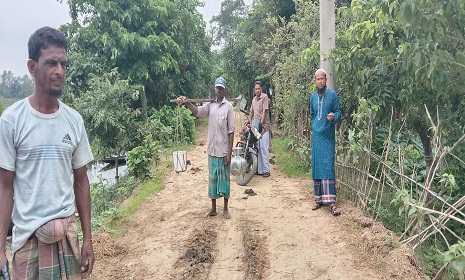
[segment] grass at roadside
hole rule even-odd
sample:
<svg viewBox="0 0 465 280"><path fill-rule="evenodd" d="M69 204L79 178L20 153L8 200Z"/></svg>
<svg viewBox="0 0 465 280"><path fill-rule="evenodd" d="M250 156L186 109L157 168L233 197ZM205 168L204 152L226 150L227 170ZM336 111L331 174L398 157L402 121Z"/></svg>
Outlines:
<svg viewBox="0 0 465 280"><path fill-rule="evenodd" d="M127 227L128 222L128 218L137 211L140 207L140 205L153 195L164 189L164 183L161 178L158 176L150 180L142 183L135 191L135 195L128 199L128 201L124 205L119 208L115 216L111 217L109 221L107 230L111 232L119 233L124 231Z"/></svg>
<svg viewBox="0 0 465 280"><path fill-rule="evenodd" d="M286 175L296 177L308 179L311 178L311 170L304 168L305 164L288 149L288 140L281 138L275 137L277 138L273 138L272 143L271 153L275 154L275 160L276 164Z"/></svg>

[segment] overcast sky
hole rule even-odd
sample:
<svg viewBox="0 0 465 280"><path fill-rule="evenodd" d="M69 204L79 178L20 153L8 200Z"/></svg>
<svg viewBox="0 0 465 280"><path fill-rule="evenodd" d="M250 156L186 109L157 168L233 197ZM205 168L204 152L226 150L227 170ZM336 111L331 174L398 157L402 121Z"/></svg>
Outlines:
<svg viewBox="0 0 465 280"><path fill-rule="evenodd" d="M16 76L21 76L28 73L26 64L28 59L27 42L30 34L40 27L47 25L52 27L57 28L62 24L70 22L68 6L65 0L62 4L54 0L1 0L0 5L0 75L5 70L10 71ZM221 0L205 0L205 7L200 7L199 10L202 13L207 24L213 15L217 15L220 11L221 7Z"/></svg>

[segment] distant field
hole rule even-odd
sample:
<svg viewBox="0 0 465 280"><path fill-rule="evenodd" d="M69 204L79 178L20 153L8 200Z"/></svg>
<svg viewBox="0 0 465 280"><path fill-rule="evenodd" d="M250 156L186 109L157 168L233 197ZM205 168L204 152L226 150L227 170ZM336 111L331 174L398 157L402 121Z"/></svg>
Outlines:
<svg viewBox="0 0 465 280"><path fill-rule="evenodd" d="M0 102L2 103L3 107L4 108L5 108L11 105L19 99L10 98L6 98L0 97Z"/></svg>

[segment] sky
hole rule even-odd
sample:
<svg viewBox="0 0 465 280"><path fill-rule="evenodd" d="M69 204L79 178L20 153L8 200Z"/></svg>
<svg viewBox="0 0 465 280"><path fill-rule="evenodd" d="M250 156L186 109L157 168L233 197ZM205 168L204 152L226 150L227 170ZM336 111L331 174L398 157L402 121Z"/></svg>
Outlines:
<svg viewBox="0 0 465 280"><path fill-rule="evenodd" d="M22 76L28 73L26 64L28 59L27 42L30 35L37 29L43 26L48 26L58 28L61 24L70 23L69 11L66 1L60 3L56 0L2 0L0 3L0 75L4 70L10 71L16 76ZM199 8L199 12L203 14L208 29L208 23L212 16L219 14L221 7L221 1L217 0L204 0L205 6Z"/></svg>

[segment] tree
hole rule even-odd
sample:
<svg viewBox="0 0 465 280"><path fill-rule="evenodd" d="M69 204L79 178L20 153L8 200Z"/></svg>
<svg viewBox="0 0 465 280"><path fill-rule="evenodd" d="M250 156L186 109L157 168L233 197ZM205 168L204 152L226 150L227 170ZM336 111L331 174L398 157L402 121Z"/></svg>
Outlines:
<svg viewBox="0 0 465 280"><path fill-rule="evenodd" d="M343 29L338 38L343 42L336 50L337 66L341 80L351 81L351 86L358 96L368 97L371 101L380 106L379 118L382 120L390 116L391 107L395 109L398 121L404 123L418 134L422 142L427 168L432 166L432 150L431 133L425 110L426 106L433 114L433 120L441 118L444 131L450 136L451 143L464 130L465 116L463 94L463 68L458 58L464 57L462 33L459 22L465 19L465 13L457 12L459 1L442 2L434 4L428 1L405 1L401 4L397 1L353 1L351 9L343 10L348 13L344 16L351 21L346 33ZM432 10L436 13L426 12Z"/></svg>
<svg viewBox="0 0 465 280"><path fill-rule="evenodd" d="M12 72L4 70L1 76L0 77L0 96L7 97L11 97L11 85L14 79L14 76Z"/></svg>
<svg viewBox="0 0 465 280"><path fill-rule="evenodd" d="M22 75L24 76L20 79L20 83L21 87L19 97L24 97L28 96L32 94L34 90L34 82L29 75Z"/></svg>
<svg viewBox="0 0 465 280"><path fill-rule="evenodd" d="M153 106L166 103L172 97L181 92L194 89L199 91L190 93L196 96L200 94L198 85L205 84L211 80L210 76L206 75L210 62L209 42L204 33L204 24L200 15L196 10L197 0L180 0L176 1L158 0L131 1L121 0L99 2L84 0L73 0L69 2L73 22L62 28L70 35L70 63L72 68L70 72L71 85L78 87L82 85L81 89L85 89L88 76L83 69L90 69L94 74L106 72L110 69L117 68L119 73L133 84L140 85L141 100L145 100L144 93L149 106ZM139 100L139 106L146 107ZM92 63L94 59L99 65Z"/></svg>
<svg viewBox="0 0 465 280"><path fill-rule="evenodd" d="M221 7L220 14L212 17L210 21L211 24L216 24L217 27L213 29L214 34L213 37L215 43L219 46L221 41L228 41L229 38L233 38L236 31L239 25L247 16L245 8L245 4L243 0L226 0L221 2Z"/></svg>
<svg viewBox="0 0 465 280"><path fill-rule="evenodd" d="M25 75L22 77L17 77L10 71L4 71L0 77L0 96L17 99L23 98L33 93L33 82L29 75Z"/></svg>
<svg viewBox="0 0 465 280"><path fill-rule="evenodd" d="M131 109L131 103L138 98L139 91L137 87L130 84L129 80L122 80L115 69L108 73L106 73L101 76L91 75L88 84L88 90L75 99L73 103L75 107L81 114L86 124L86 128L97 158L103 159L109 155L117 159L124 155L125 152L130 150L139 144L143 138L140 134L140 125L137 121L140 111ZM116 166L116 170L118 170L118 160L115 160Z"/></svg>
<svg viewBox="0 0 465 280"><path fill-rule="evenodd" d="M297 7L296 9L297 4L294 2L298 2L299 1L289 0L261 0L257 6L258 10L263 9L263 12L268 15L272 17L276 17L275 16L284 18L287 22L288 19L289 21L292 16L296 14Z"/></svg>

